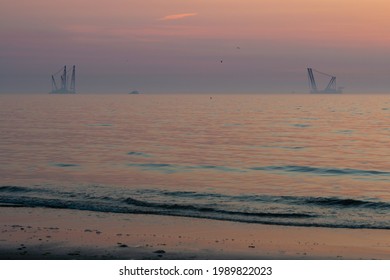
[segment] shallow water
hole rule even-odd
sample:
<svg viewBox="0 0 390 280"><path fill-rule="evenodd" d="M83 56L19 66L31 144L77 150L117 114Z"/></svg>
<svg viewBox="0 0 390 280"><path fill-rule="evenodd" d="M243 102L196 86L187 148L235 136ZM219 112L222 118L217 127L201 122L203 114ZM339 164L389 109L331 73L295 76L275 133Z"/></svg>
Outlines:
<svg viewBox="0 0 390 280"><path fill-rule="evenodd" d="M196 217L244 222L289 225L361 228L390 228L390 95L312 95L308 94L246 95L198 95L21 95L15 95L0 95L0 203L23 207L66 208L108 212L157 214Z"/></svg>

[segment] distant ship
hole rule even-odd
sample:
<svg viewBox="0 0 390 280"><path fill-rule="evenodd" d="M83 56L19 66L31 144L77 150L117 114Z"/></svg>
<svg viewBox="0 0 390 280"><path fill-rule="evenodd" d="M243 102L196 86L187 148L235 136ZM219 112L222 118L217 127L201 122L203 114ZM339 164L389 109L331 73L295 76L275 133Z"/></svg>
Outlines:
<svg viewBox="0 0 390 280"><path fill-rule="evenodd" d="M69 84L69 79L67 71L66 66L65 66L51 76L52 87L51 94L75 94L76 92L76 87L75 66L74 64L72 71L71 78ZM58 87L56 82L56 78L62 71L62 75L60 77L60 87Z"/></svg>
<svg viewBox="0 0 390 280"><path fill-rule="evenodd" d="M136 90L132 90L134 91L129 92L129 94L140 94L140 92Z"/></svg>
<svg viewBox="0 0 390 280"><path fill-rule="evenodd" d="M336 84L336 77L313 69L311 68L307 68L309 81L310 93L324 93L337 94L342 93L342 87L337 87ZM330 80L325 89L318 89L317 84L315 80L313 71L319 74L324 75L330 77Z"/></svg>

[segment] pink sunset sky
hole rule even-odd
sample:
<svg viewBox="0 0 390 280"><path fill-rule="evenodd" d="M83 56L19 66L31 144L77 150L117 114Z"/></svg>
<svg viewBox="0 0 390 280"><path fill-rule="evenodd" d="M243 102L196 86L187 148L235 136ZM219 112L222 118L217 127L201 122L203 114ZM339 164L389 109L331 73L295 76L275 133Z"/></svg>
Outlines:
<svg viewBox="0 0 390 280"><path fill-rule="evenodd" d="M344 86L346 92L390 92L390 2L386 0L198 0L55 0L0 0L0 92L48 92L50 88L50 75L65 65L77 65L77 84L79 92L127 92L134 89L146 92L308 92L306 69L308 66L337 76L339 86Z"/></svg>

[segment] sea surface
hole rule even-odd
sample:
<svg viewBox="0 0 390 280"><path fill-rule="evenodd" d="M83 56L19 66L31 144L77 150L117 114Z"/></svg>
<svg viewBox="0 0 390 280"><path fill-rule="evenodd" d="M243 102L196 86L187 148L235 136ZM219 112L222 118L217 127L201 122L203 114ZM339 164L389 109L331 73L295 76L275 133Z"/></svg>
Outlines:
<svg viewBox="0 0 390 280"><path fill-rule="evenodd" d="M317 94L236 94L141 94L137 95L99 94L52 95L46 94L0 94L0 206L74 209L115 213L168 215L264 224L316 227L347 228L390 229L390 94L335 94L331 95Z"/></svg>

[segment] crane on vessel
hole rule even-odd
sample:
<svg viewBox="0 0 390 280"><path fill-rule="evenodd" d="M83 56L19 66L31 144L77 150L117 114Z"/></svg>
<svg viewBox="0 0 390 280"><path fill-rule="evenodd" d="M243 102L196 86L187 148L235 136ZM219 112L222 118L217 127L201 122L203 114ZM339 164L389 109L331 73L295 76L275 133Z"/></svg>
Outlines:
<svg viewBox="0 0 390 280"><path fill-rule="evenodd" d="M337 88L336 83L336 78L335 76L324 73L311 68L307 68L308 74L310 93L342 93L342 88L340 87ZM316 82L314 75L314 73L324 76L330 77L330 79L327 85L324 89L319 89Z"/></svg>
<svg viewBox="0 0 390 280"><path fill-rule="evenodd" d="M65 66L51 76L51 79L52 89L50 93L57 94L55 93L63 94L67 94L71 93L72 94L76 93L76 78L75 74L76 72L75 65L73 65L72 69L72 73L70 79L70 84L69 81L69 72L68 74L66 64ZM62 72L62 74L60 77L60 87L57 86L56 79Z"/></svg>

